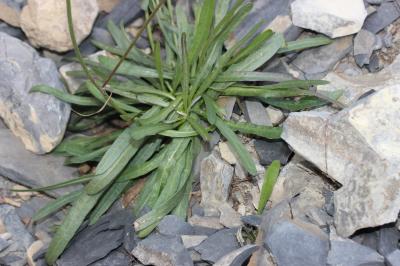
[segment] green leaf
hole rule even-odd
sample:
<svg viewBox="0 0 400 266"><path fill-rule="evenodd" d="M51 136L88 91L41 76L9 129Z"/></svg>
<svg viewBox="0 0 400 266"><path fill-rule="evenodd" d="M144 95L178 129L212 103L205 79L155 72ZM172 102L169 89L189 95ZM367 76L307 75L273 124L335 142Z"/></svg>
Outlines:
<svg viewBox="0 0 400 266"><path fill-rule="evenodd" d="M206 110L207 120L208 120L210 124L215 125L217 118L217 110L215 106L215 104L213 104L213 100L207 95L206 94L202 96L204 97L203 98L206 106Z"/></svg>
<svg viewBox="0 0 400 266"><path fill-rule="evenodd" d="M323 106L327 104L329 102L328 101L317 98L319 97L311 96L308 96L304 97L300 98L302 99L294 100L278 98L274 99L275 98L260 98L260 100L275 107L279 108L293 112L302 111L300 110L310 109Z"/></svg>
<svg viewBox="0 0 400 266"><path fill-rule="evenodd" d="M282 128L280 127L276 127L257 125L249 123L243 122L236 122L228 121L224 120L224 121L233 131L237 131L242 133L244 134L248 134L266 138L269 139L280 139L282 132Z"/></svg>
<svg viewBox="0 0 400 266"><path fill-rule="evenodd" d="M223 136L227 139L230 146L235 153L238 157L243 167L253 176L257 174L256 166L255 165L250 154L229 126L228 126L219 118L217 118L216 123L215 125Z"/></svg>
<svg viewBox="0 0 400 266"><path fill-rule="evenodd" d="M271 164L266 171L264 180L263 185L261 191L259 203L258 208L258 214L262 214L263 211L272 193L273 189L274 186L278 177L280 168L280 163L278 160L274 160Z"/></svg>
<svg viewBox="0 0 400 266"><path fill-rule="evenodd" d="M294 51L297 51L305 49L310 48L321 46L329 44L333 41L332 40L326 37L322 36L321 37L307 38L305 38L298 40L290 42L287 42L285 46L279 49L277 53L282 54L282 53L286 53Z"/></svg>
<svg viewBox="0 0 400 266"><path fill-rule="evenodd" d="M287 74L278 73L266 72L255 72L235 71L231 71L223 73L216 79L216 82L236 82L255 81L259 81L280 82L285 81L291 79L291 76Z"/></svg>
<svg viewBox="0 0 400 266"><path fill-rule="evenodd" d="M192 114L186 118L194 130L201 136L204 141L210 140L210 137L206 128L197 121L199 121L199 117L195 114Z"/></svg>
<svg viewBox="0 0 400 266"><path fill-rule="evenodd" d="M135 140L140 140L146 137L155 135L159 133L164 131L173 129L177 127L181 123L170 124L166 124L160 123L162 124L158 124L152 125L153 124L133 128L131 132L131 137Z"/></svg>
<svg viewBox="0 0 400 266"><path fill-rule="evenodd" d="M53 88L49 86L45 85L38 85L31 88L30 92L39 92L49 94L54 96L60 100L69 103L84 106L100 106L101 104L99 101L90 97L80 96L70 94L59 89Z"/></svg>

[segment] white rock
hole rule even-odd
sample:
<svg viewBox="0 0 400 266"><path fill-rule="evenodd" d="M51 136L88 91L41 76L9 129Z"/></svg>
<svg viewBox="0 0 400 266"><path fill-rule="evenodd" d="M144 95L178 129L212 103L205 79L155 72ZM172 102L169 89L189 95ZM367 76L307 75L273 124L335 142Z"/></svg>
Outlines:
<svg viewBox="0 0 400 266"><path fill-rule="evenodd" d="M274 126L278 125L283 121L285 117L282 111L278 109L271 106L270 106L266 108L267 115L269 116L271 122Z"/></svg>
<svg viewBox="0 0 400 266"><path fill-rule="evenodd" d="M219 148L221 155L222 159L223 159L227 162L232 165L237 164L237 160L234 154L231 150L228 143L226 142L220 142L219 144Z"/></svg>
<svg viewBox="0 0 400 266"><path fill-rule="evenodd" d="M219 210L221 213L220 219L220 223L226 227L231 228L235 228L241 226L242 224L240 217L241 217L239 213L234 210L229 204L226 203L219 206Z"/></svg>
<svg viewBox="0 0 400 266"><path fill-rule="evenodd" d="M296 0L291 5L293 24L300 27L316 31L327 35L333 38L354 34L358 32L361 28L367 15L367 12L364 6L363 0L334 0L336 1L328 0Z"/></svg>
<svg viewBox="0 0 400 266"><path fill-rule="evenodd" d="M66 2L58 0L28 0L27 4L22 10L20 23L23 30L28 37L32 45L37 47L41 47L60 52L64 52L72 49L73 48L68 29ZM93 24L97 16L99 8L96 0L87 0L83 1L77 0L71 0L74 29L78 44L90 34Z"/></svg>
<svg viewBox="0 0 400 266"><path fill-rule="evenodd" d="M195 247L201 244L204 240L208 238L208 236L204 235L181 235L182 242L183 244L187 249Z"/></svg>
<svg viewBox="0 0 400 266"><path fill-rule="evenodd" d="M400 187L400 85L393 85L383 89L336 114L314 111L291 114L284 124L284 131L282 137L293 147L295 151L314 164L333 179L342 184L341 188L335 192L334 200L335 204L335 223L338 233L342 236L349 236L359 229L378 226L396 221L400 208L400 195L396 188Z"/></svg>

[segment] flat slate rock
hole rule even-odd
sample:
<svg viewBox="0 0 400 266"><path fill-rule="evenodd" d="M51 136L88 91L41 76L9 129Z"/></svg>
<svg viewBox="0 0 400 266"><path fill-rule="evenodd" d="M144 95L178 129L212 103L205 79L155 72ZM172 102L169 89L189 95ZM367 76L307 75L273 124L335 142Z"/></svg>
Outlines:
<svg viewBox="0 0 400 266"><path fill-rule="evenodd" d="M21 142L7 129L0 129L0 175L27 187L37 187L46 186L57 183L66 181L77 175L76 174L76 169L71 167L64 166L64 162L65 158L59 156L49 155L36 155L26 150ZM78 187L69 187L61 189L45 192L52 195L62 195L77 188Z"/></svg>
<svg viewBox="0 0 400 266"><path fill-rule="evenodd" d="M194 234L194 230L192 226L189 223L185 222L183 218L173 215L166 215L161 221L157 227L158 232L159 232L164 235L171 236L185 235L189 235Z"/></svg>
<svg viewBox="0 0 400 266"><path fill-rule="evenodd" d="M392 1L386 1L381 4L378 8L376 12L375 12L369 16L367 18L364 23L363 28L373 33L377 33L382 30L387 26L397 19L400 15L400 2L399 0L396 0Z"/></svg>
<svg viewBox="0 0 400 266"><path fill-rule="evenodd" d="M388 255L385 259L386 265L389 266L400 266L400 252L399 248Z"/></svg>
<svg viewBox="0 0 400 266"><path fill-rule="evenodd" d="M269 165L275 160L279 160L282 165L283 165L287 164L292 153L292 152L289 147L285 142L281 141L274 141L256 140L254 144L255 148L260 160L260 164L263 165Z"/></svg>

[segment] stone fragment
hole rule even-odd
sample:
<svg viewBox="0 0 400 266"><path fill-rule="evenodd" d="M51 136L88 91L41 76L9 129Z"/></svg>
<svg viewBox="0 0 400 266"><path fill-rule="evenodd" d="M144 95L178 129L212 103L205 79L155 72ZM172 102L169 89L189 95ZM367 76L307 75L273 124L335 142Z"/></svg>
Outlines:
<svg viewBox="0 0 400 266"><path fill-rule="evenodd" d="M400 232L396 227L392 226L384 226L386 227L381 228L378 233L378 251L381 255L386 256L393 252L394 251L399 248L400 238Z"/></svg>
<svg viewBox="0 0 400 266"><path fill-rule="evenodd" d="M220 217L220 223L226 227L229 228L236 228L241 226L242 224L240 217L240 214L235 211L229 204L225 203L226 204L221 204L221 206L219 206L219 210L221 214Z"/></svg>
<svg viewBox="0 0 400 266"><path fill-rule="evenodd" d="M258 101L252 100L245 100L244 103L244 114L247 121L254 124L259 125L268 126L272 126L272 124L263 104Z"/></svg>
<svg viewBox="0 0 400 266"><path fill-rule="evenodd" d="M328 265L343 265L350 266L369 265L384 266L384 258L375 251L365 246L359 244L351 240L338 237L332 238L331 235L330 249L327 261Z"/></svg>
<svg viewBox="0 0 400 266"><path fill-rule="evenodd" d="M262 219L262 217L258 215L246 215L241 217L241 220L244 224L249 225L256 227L259 227L261 223Z"/></svg>
<svg viewBox="0 0 400 266"><path fill-rule="evenodd" d="M189 249L197 246L203 242L209 236L203 235L181 235L182 242L186 249Z"/></svg>
<svg viewBox="0 0 400 266"><path fill-rule="evenodd" d="M377 33L382 30L387 26L397 19L400 15L400 2L397 0L393 1L386 1L384 2L378 7L376 12L367 17L363 26L363 28L373 33Z"/></svg>
<svg viewBox="0 0 400 266"><path fill-rule="evenodd" d="M324 233L316 226L311 224L307 224L297 220L290 221L286 220L282 220L273 226L270 231L267 231L264 237L264 243L275 258L278 265L286 266L295 265L316 265L314 266L326 265L326 260L329 249L329 245L328 236Z"/></svg>
<svg viewBox="0 0 400 266"><path fill-rule="evenodd" d="M256 245L246 245L226 255L217 261L214 265L215 266L228 266L239 265L243 265L246 261L258 248Z"/></svg>
<svg viewBox="0 0 400 266"><path fill-rule="evenodd" d="M201 254L201 258L206 261L211 263L215 263L224 256L233 251L239 248L239 244L236 239L237 229L223 229L212 235L205 240L198 246L194 248L194 249Z"/></svg>
<svg viewBox="0 0 400 266"><path fill-rule="evenodd" d="M0 252L1 252L9 246L10 246L11 243L2 237L0 237Z"/></svg>
<svg viewBox="0 0 400 266"><path fill-rule="evenodd" d="M275 160L279 160L282 165L288 164L287 163L292 153L292 152L286 143L282 141L269 141L256 139L254 145L255 149L259 157L261 166L262 165L269 165Z"/></svg>
<svg viewBox="0 0 400 266"><path fill-rule="evenodd" d="M219 204L227 201L229 195L230 187L233 175L234 168L221 159L218 154L214 152L204 159L201 164L200 177L200 183L201 187L202 197L201 203L205 210L206 215L215 213L218 208Z"/></svg>
<svg viewBox="0 0 400 266"><path fill-rule="evenodd" d="M372 33L366 30L362 29L356 36L354 40L354 57L357 64L357 65L361 67L367 64L369 64L370 58L375 47L377 40L375 34Z"/></svg>
<svg viewBox="0 0 400 266"><path fill-rule="evenodd" d="M230 164L233 165L237 164L237 160L234 154L231 150L229 146L228 142L220 142L219 144L219 148L222 159L223 159Z"/></svg>
<svg viewBox="0 0 400 266"><path fill-rule="evenodd" d="M278 109L271 106L268 106L266 109L267 114L270 119L271 123L275 126L279 125L285 118L285 116L282 111Z"/></svg>
<svg viewBox="0 0 400 266"><path fill-rule="evenodd" d="M229 119L228 120L231 118L236 101L236 97L230 96L220 96L217 101L217 103L225 112L225 119Z"/></svg>
<svg viewBox="0 0 400 266"><path fill-rule="evenodd" d="M400 170L400 135L397 131L400 127L400 120L398 114L400 110L400 86L392 85L364 98L357 103L336 114L315 111L296 113L292 113L285 123L282 138L291 145L296 152L315 165L333 179L342 184L341 188L335 192L334 202L335 206L335 225L340 236L349 236L359 229L373 227L397 221L400 205L400 196L392 189L400 184L400 178L398 174Z"/></svg>
<svg viewBox="0 0 400 266"><path fill-rule="evenodd" d="M292 67L302 72L307 79L318 79L324 77L326 73L333 69L337 62L346 56L352 49L352 36L348 36L340 38L334 40L331 44L312 49L308 49L300 53L296 58L291 64Z"/></svg>
<svg viewBox="0 0 400 266"><path fill-rule="evenodd" d="M44 84L56 88L60 90L64 90L63 85L59 79L58 72L55 65L51 60L40 57L35 50L23 42L4 33L0 33L0 71L2 78L0 81L0 116L15 135L21 139L27 149L33 152L40 154L50 152L62 139L69 118L70 110L69 105L60 101L53 96L41 93L29 93L31 86Z"/></svg>
<svg viewBox="0 0 400 266"><path fill-rule="evenodd" d="M37 0L29 0L27 4L23 9L21 15L21 27L30 40L30 43L36 47L43 47L60 52L65 52L73 48L68 29L67 16L67 10L65 2L56 0L49 0L45 1ZM74 29L77 41L79 43L89 35L98 13L98 6L96 0L88 0L84 1L74 0L71 2L74 25Z"/></svg>
<svg viewBox="0 0 400 266"><path fill-rule="evenodd" d="M194 231L192 226L184 221L182 218L174 215L166 215L161 221L157 227L158 232L159 232L164 235L170 236L185 235L189 235L193 234Z"/></svg>
<svg viewBox="0 0 400 266"><path fill-rule="evenodd" d="M367 66L368 71L371 73L376 73L382 70L384 67L383 63L381 59L378 55L379 54L375 53L371 56L370 61L370 62Z"/></svg>
<svg viewBox="0 0 400 266"><path fill-rule="evenodd" d="M132 250L132 254L142 263L146 265L165 266L173 266L178 265L185 266L189 266L193 265L189 252L185 248L178 237L165 236L158 234L152 234L140 242L139 242L137 246Z"/></svg>
<svg viewBox="0 0 400 266"><path fill-rule="evenodd" d="M196 215L195 215L191 217L190 217L188 221L190 225L198 227L200 226L201 227L210 228L218 230L223 228L218 217L204 217Z"/></svg>
<svg viewBox="0 0 400 266"><path fill-rule="evenodd" d="M4 22L1 22L0 20L0 32L5 33L11 36L17 38L22 39L24 38L24 34L22 30L19 28L13 27Z"/></svg>
<svg viewBox="0 0 400 266"><path fill-rule="evenodd" d="M385 259L386 265L389 266L400 266L400 252L399 248L388 255Z"/></svg>
<svg viewBox="0 0 400 266"><path fill-rule="evenodd" d="M75 168L64 166L64 158L53 155L39 156L25 150L21 142L7 129L0 129L0 175L8 178L27 187L42 187L57 183L67 181L77 175ZM45 192L51 195L62 195L77 188L76 186Z"/></svg>
<svg viewBox="0 0 400 266"><path fill-rule="evenodd" d="M292 17L294 25L322 33L332 38L335 38L350 35L358 32L361 28L367 15L367 13L362 0L354 0L350 2L346 0L327 1L325 0L296 0L291 5Z"/></svg>
<svg viewBox="0 0 400 266"><path fill-rule="evenodd" d="M118 250L113 251L110 253L104 258L92 264L89 265L91 266L117 266L134 265L133 262L133 257L127 254L126 250L122 250L118 249Z"/></svg>
<svg viewBox="0 0 400 266"><path fill-rule="evenodd" d="M18 1L8 0L1 0L0 3L0 20L4 21L10 25L15 27L19 27L20 25L20 16L21 10L24 4Z"/></svg>
<svg viewBox="0 0 400 266"><path fill-rule="evenodd" d="M97 0L97 1L99 8L100 11L104 11L108 13L112 11L113 9L121 0Z"/></svg>

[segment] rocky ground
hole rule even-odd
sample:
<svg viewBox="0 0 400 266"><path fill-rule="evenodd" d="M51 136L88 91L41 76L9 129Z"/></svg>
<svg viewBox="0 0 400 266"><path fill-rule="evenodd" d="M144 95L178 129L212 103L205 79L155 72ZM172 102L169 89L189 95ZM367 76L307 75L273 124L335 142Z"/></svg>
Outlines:
<svg viewBox="0 0 400 266"><path fill-rule="evenodd" d="M324 79L332 83L316 88L317 92L332 92L339 89L345 92L338 101L346 108L340 109L328 106L313 110L291 113L257 101L243 101L230 97L221 98L219 103L233 120L244 120L263 125L283 125L283 141L273 142L242 137L258 166L259 175L253 178L241 167L225 141L215 134L211 145L204 148L197 159L196 178L192 194L188 222L172 215L165 217L154 232L148 238L141 240L136 237L132 225L134 218L126 206L131 201L129 192L97 224L82 229L56 264L61 266L104 265L279 265L343 265L347 266L374 265L400 266L400 224L398 217L400 206L400 36L400 0L255 0L252 15L232 36L232 42L244 35L249 27L264 18L273 30L285 33L287 40L322 34L333 38L333 42L326 46L276 58L262 69L304 79ZM38 223L31 223L31 216L53 198L73 189L67 188L45 194L9 191L14 188L43 186L61 182L88 170L86 165L78 169L64 166L62 158L48 153L59 143L65 134L71 110L69 106L48 95L27 93L33 84L43 83L75 92L81 81L67 77L66 71L79 69L79 65L68 62L72 47L68 34L64 2L57 0L0 0L0 116L4 123L0 119L0 265L45 265L44 255L54 230L65 215L62 211ZM108 19L124 24L129 34L135 34L143 21L138 0L88 0L73 2L77 36L83 54L95 56L97 51L87 37L106 42L113 42L105 28ZM264 215L256 215L265 169L273 160L279 160L283 166ZM144 34L137 45L146 50L148 45ZM179 4L188 4L186 0L179 0Z"/></svg>

